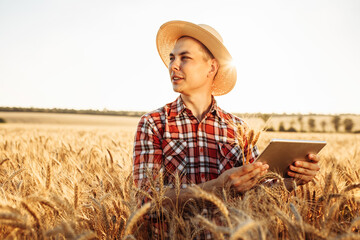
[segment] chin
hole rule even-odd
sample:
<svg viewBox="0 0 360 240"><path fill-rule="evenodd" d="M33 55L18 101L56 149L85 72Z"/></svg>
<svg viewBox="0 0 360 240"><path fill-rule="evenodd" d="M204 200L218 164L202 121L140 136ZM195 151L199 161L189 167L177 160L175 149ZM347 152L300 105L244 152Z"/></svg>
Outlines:
<svg viewBox="0 0 360 240"><path fill-rule="evenodd" d="M173 86L173 91L178 93L182 93L182 92L181 88L177 87L178 86Z"/></svg>

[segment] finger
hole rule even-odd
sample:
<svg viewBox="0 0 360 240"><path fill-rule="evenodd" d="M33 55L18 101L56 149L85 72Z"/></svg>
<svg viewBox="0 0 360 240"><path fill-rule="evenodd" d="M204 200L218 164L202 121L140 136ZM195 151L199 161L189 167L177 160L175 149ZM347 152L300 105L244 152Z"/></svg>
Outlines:
<svg viewBox="0 0 360 240"><path fill-rule="evenodd" d="M238 179L240 180L234 184L233 187L234 187L236 191L241 192L246 191L250 189L255 186L258 182L259 178L267 173L267 167L266 170L261 170L259 174L254 175L252 178L248 179L243 179L245 178L243 175L242 179ZM248 175L245 177L247 178L250 176ZM245 180L247 181L244 181Z"/></svg>
<svg viewBox="0 0 360 240"><path fill-rule="evenodd" d="M303 175L301 174L290 171L288 171L288 175L291 177L302 180L302 181L307 182L311 181L312 180L314 176Z"/></svg>
<svg viewBox="0 0 360 240"><path fill-rule="evenodd" d="M297 173L301 173L299 174L310 176L314 176L316 175L318 171L300 167L296 167L292 165L290 165L289 169L294 172Z"/></svg>
<svg viewBox="0 0 360 240"><path fill-rule="evenodd" d="M298 168L305 168L310 170L319 171L320 169L320 168L317 162L300 161L297 161L293 164L295 165L290 165Z"/></svg>
<svg viewBox="0 0 360 240"><path fill-rule="evenodd" d="M316 154L308 154L306 157L307 160L313 162L317 162L315 163L319 162L320 159L319 158Z"/></svg>
<svg viewBox="0 0 360 240"><path fill-rule="evenodd" d="M252 171L247 173L247 174L233 178L233 186L237 187L238 186L245 184L254 180L255 181L261 177L264 173L262 172L265 172L260 169L261 168L257 168Z"/></svg>
<svg viewBox="0 0 360 240"><path fill-rule="evenodd" d="M257 179L253 178L255 179L250 180L252 181L246 181L248 182L235 186L234 185L234 189L239 192L243 192L248 190L255 186L257 182Z"/></svg>
<svg viewBox="0 0 360 240"><path fill-rule="evenodd" d="M268 165L266 164L260 163L262 162L257 162L257 163L245 165L241 167L236 168L236 169L233 173L234 175L239 176L247 175L249 173L257 169L262 168L268 168Z"/></svg>

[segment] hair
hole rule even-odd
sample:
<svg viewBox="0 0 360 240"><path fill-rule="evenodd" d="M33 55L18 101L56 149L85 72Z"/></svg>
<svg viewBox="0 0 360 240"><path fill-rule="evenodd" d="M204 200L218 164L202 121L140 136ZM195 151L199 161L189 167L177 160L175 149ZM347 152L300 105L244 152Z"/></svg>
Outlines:
<svg viewBox="0 0 360 240"><path fill-rule="evenodd" d="M204 56L203 56L205 61L210 60L208 59L213 59L215 58L211 52L203 43L196 39L190 36L189 36L183 35L185 36L181 36L178 40L182 38L187 37L191 38L197 41L201 45L200 50L203 52Z"/></svg>

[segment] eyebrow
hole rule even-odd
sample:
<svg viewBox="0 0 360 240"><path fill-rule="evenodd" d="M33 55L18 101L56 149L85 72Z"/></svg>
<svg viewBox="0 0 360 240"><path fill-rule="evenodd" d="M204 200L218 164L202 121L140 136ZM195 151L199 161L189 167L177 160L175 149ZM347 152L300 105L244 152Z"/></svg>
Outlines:
<svg viewBox="0 0 360 240"><path fill-rule="evenodd" d="M178 55L182 56L180 55L186 55L191 53L189 51L185 51L183 52L182 52ZM175 55L172 53L169 54L170 57Z"/></svg>

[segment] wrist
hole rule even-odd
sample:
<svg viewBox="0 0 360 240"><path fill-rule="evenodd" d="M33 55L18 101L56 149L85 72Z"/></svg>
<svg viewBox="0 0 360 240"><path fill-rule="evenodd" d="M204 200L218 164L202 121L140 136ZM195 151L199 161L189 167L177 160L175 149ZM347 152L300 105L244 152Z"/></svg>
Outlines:
<svg viewBox="0 0 360 240"><path fill-rule="evenodd" d="M211 181L203 182L205 183L201 184L201 188L206 191L214 193L215 192L222 188L223 188L223 179L220 174L220 176L218 178L210 180Z"/></svg>

